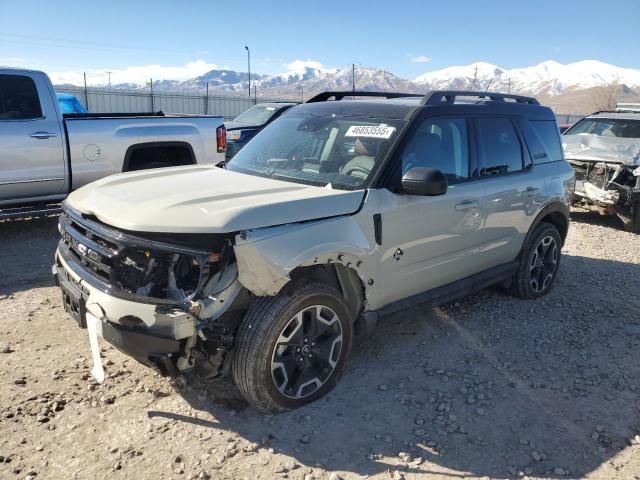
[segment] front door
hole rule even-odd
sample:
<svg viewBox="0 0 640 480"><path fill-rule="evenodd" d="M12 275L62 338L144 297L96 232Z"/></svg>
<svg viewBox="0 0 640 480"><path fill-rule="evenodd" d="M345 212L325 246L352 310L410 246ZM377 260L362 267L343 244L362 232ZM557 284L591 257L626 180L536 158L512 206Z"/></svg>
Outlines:
<svg viewBox="0 0 640 480"><path fill-rule="evenodd" d="M44 80L40 86L31 76L0 73L0 201L59 194L63 192L65 172L63 138L52 96ZM41 105L41 98L45 100Z"/></svg>
<svg viewBox="0 0 640 480"><path fill-rule="evenodd" d="M484 191L480 181L472 175L476 168L471 168L474 150L470 138L470 121L463 117L449 116L430 116L421 121L411 135L400 154L398 165L402 174L414 167L429 167L437 169L444 173L449 183L448 191L442 196L418 196L392 192L386 189L376 190L376 201L381 213L381 276L383 283L382 294L384 304L462 279L485 268L480 253L482 240L480 233L484 226L484 217L481 205Z"/></svg>

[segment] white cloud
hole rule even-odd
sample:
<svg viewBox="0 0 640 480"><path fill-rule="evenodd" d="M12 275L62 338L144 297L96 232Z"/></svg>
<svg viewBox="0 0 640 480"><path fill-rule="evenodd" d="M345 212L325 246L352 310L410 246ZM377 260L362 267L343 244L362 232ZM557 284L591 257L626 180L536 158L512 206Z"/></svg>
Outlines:
<svg viewBox="0 0 640 480"><path fill-rule="evenodd" d="M431 58L424 55L417 55L419 56L414 56L410 58L411 62L416 63L425 63L430 61L432 59Z"/></svg>
<svg viewBox="0 0 640 480"><path fill-rule="evenodd" d="M320 70L325 70L321 62L310 60L301 60L297 59L289 63L285 62L282 65L286 68L287 72L304 72L306 68L314 68Z"/></svg>
<svg viewBox="0 0 640 480"><path fill-rule="evenodd" d="M111 84L131 83L142 85L152 77L154 81L159 80L185 80L202 75L207 72L218 68L216 64L208 63L202 60L191 61L182 66L165 66L159 65L131 66L124 69L87 70L87 83L90 85L103 85L107 84L108 79L106 71L111 70ZM66 83L78 85L83 84L83 71L62 71L60 72L47 72L55 85Z"/></svg>

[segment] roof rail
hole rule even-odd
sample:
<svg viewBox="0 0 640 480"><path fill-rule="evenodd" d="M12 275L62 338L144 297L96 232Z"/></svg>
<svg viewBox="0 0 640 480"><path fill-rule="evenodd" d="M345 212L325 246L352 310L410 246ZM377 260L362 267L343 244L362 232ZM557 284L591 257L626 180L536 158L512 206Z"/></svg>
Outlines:
<svg viewBox="0 0 640 480"><path fill-rule="evenodd" d="M531 97L493 92L464 91L448 90L438 90L429 92L425 95L420 103L422 105L428 105L453 104L458 97L474 97L482 99L487 99L491 101L503 102L507 99L511 99L518 103L534 105L539 105L539 102L535 98Z"/></svg>
<svg viewBox="0 0 640 480"><path fill-rule="evenodd" d="M628 103L618 103L616 106L616 112L632 113L640 113L640 103L632 103L626 102Z"/></svg>
<svg viewBox="0 0 640 480"><path fill-rule="evenodd" d="M304 103L311 103L327 101L332 98L337 101L341 100L345 97L375 97L391 99L395 98L414 97L423 97L422 94L390 92L362 91L326 91L313 96Z"/></svg>

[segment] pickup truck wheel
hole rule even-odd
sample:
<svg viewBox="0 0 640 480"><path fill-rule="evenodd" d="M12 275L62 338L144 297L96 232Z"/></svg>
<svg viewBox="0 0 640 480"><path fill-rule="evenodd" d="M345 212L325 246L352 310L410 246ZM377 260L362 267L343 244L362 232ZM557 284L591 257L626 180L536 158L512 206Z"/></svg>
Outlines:
<svg viewBox="0 0 640 480"><path fill-rule="evenodd" d="M256 409L265 412L275 412L293 409L314 401L322 397L334 387L345 368L352 341L353 328L347 305L342 295L335 288L319 282L311 282L300 285L292 285L273 297L259 298L246 314L238 330L233 367L233 377L244 398Z"/></svg>
<svg viewBox="0 0 640 480"><path fill-rule="evenodd" d="M556 226L546 222L541 222L535 229L526 246L521 256L519 269L512 282L512 292L516 297L530 299L540 297L547 294L552 287L556 277L560 262L562 240Z"/></svg>

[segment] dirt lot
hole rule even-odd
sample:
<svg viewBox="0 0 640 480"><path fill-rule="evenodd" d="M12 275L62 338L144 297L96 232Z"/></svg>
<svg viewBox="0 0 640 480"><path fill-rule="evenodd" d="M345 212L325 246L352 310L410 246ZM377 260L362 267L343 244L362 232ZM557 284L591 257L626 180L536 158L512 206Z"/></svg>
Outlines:
<svg viewBox="0 0 640 480"><path fill-rule="evenodd" d="M89 378L90 353L87 334L64 315L58 289L51 283L50 264L57 239L56 218L0 224L0 478L222 478L301 479L534 477L553 478L640 478L640 298L640 237L622 231L613 220L603 219L575 211L556 288L542 301L519 301L493 289L434 310L415 309L385 320L374 338L357 341L347 373L329 398L300 410L278 416L264 416L237 404L221 403L208 388L164 380L111 348L103 350L109 379L100 387Z"/></svg>

